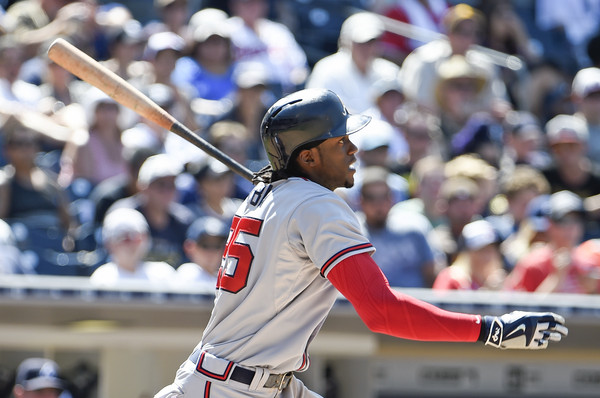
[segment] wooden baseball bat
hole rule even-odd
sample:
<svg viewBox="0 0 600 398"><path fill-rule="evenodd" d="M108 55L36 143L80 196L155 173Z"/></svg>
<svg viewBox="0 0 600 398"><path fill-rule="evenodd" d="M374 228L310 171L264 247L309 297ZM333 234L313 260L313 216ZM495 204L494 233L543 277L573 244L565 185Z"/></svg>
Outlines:
<svg viewBox="0 0 600 398"><path fill-rule="evenodd" d="M48 48L48 57L53 61L77 77L101 90L114 99L118 103L131 109L142 116L185 139L222 163L241 176L251 181L254 173L221 151L176 120L176 119L128 82L105 67L88 55L64 39L58 38Z"/></svg>

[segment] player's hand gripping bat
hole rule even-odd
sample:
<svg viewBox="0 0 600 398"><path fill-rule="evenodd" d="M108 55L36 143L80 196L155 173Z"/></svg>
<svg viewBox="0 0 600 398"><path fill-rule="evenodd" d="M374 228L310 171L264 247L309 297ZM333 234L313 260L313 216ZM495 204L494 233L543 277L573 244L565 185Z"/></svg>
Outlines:
<svg viewBox="0 0 600 398"><path fill-rule="evenodd" d="M179 122L171 115L126 81L68 42L59 38L52 43L48 50L48 57L53 61L77 77L101 90L114 99L118 103L131 109L140 115L150 120L164 128L178 135L220 161L236 173L251 181L254 173L203 139Z"/></svg>

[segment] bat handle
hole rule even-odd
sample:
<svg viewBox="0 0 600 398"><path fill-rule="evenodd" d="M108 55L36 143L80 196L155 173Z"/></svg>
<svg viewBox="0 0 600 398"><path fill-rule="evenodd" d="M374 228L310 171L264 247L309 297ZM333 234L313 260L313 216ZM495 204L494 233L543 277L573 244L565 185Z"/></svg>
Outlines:
<svg viewBox="0 0 600 398"><path fill-rule="evenodd" d="M225 164L240 176L252 182L255 174L250 170L232 158L216 148L213 145L197 136L197 135L188 128L179 122L175 122L171 127L170 131L187 140L201 149L211 156Z"/></svg>

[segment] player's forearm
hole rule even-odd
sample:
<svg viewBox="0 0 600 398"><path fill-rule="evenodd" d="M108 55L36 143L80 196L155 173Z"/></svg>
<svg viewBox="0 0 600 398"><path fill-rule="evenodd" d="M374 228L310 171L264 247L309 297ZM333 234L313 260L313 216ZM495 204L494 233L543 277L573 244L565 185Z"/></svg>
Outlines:
<svg viewBox="0 0 600 398"><path fill-rule="evenodd" d="M475 315L449 312L391 289L385 277L377 265L368 254L359 254L344 260L329 272L328 278L337 289L350 301L365 324L373 331L407 339L433 341L475 342L478 338L481 330L481 316Z"/></svg>

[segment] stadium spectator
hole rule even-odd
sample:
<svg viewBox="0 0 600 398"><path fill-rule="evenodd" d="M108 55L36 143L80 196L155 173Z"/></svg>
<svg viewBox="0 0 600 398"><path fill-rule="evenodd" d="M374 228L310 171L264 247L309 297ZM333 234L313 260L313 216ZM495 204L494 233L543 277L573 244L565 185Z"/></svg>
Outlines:
<svg viewBox="0 0 600 398"><path fill-rule="evenodd" d="M382 167L372 166L365 169L360 190L360 210L358 214L365 234L373 244L376 249L373 257L386 276L391 286L396 287L431 287L437 270L434 260L434 256L425 235L414 223L404 223L390 222L389 212L393 204L392 192L388 183L388 170Z"/></svg>
<svg viewBox="0 0 600 398"><path fill-rule="evenodd" d="M149 261L165 261L175 268L187 260L183 248L186 232L193 219L193 215L191 211L176 201L177 195L175 180L182 170L179 163L166 154L158 154L149 157L143 162L138 174L137 182L138 194L116 201L109 209L107 214L118 208L132 208L142 213L148 223L150 230L151 243L149 251L144 260Z"/></svg>
<svg viewBox="0 0 600 398"><path fill-rule="evenodd" d="M392 165L392 170L396 173L408 179L411 173L413 168L418 161L428 156L438 156L441 158L445 158L447 154L447 148L442 133L439 118L431 113L412 106L404 106L396 111L394 117L395 122L402 133L407 146L407 150L404 156L399 159L397 163Z"/></svg>
<svg viewBox="0 0 600 398"><path fill-rule="evenodd" d="M471 47L483 39L483 30L484 18L480 11L464 3L460 3L448 9L443 19L443 29L448 37L434 40L416 49L408 55L402 64L401 74L403 83L404 92L407 98L434 111L438 109L436 102L436 88L439 80L437 72L443 62L448 60L456 55L466 57L470 66L476 66L477 70L485 74L486 78L484 84L480 87L481 95L486 101L505 100L506 96L506 88L500 78L496 67L487 55Z"/></svg>
<svg viewBox="0 0 600 398"><path fill-rule="evenodd" d="M429 235L429 241L434 249L445 254L446 264L451 264L455 261L459 251L459 242L463 228L475 218L479 213L478 199L479 191L477 184L470 178L458 176L454 176L445 180L440 189L440 194L442 201L441 205L444 217L444 221L433 229Z"/></svg>
<svg viewBox="0 0 600 398"><path fill-rule="evenodd" d="M591 218L586 221L585 235L586 239L600 236L600 228L597 221L597 206L592 204L598 201L600 190L600 172L591 160L587 154L587 144L589 135L585 121L576 116L560 114L556 116L546 124L546 133L553 161L552 165L542 170L550 185L552 193L564 190L573 191L586 202L586 206L590 211Z"/></svg>
<svg viewBox="0 0 600 398"><path fill-rule="evenodd" d="M160 31L171 32L188 39L189 33L189 5L188 0L154 0L154 7L159 17L159 21L152 24L150 28L153 33L155 33Z"/></svg>
<svg viewBox="0 0 600 398"><path fill-rule="evenodd" d="M42 97L42 93L39 87L35 85L22 80L20 74L23 63L27 58L22 47L15 40L11 34L0 37L0 100L4 109L15 109L24 108L36 110Z"/></svg>
<svg viewBox="0 0 600 398"><path fill-rule="evenodd" d="M189 93L192 98L200 98L207 101L216 101L215 103L206 102L204 106L212 105L213 111L209 110L205 113L216 112L223 113L231 101L235 91L235 86L233 78L233 73L236 65L234 61L230 33L223 21L207 21L202 25L198 26L193 33L191 47L189 54L177 60L176 67L172 74L173 81L183 91Z"/></svg>
<svg viewBox="0 0 600 398"><path fill-rule="evenodd" d="M476 213L482 216L488 215L490 211L489 207L491 200L495 197L499 190L498 179L498 172L496 168L474 154L465 154L456 157L445 163L445 173L447 178L458 177L466 177L476 182L478 189L478 193L475 199Z"/></svg>
<svg viewBox="0 0 600 398"><path fill-rule="evenodd" d="M582 118L586 123L588 132L587 147L587 155L589 159L597 165L600 165L600 68L594 67L588 67L577 72L573 79L571 93L571 97L575 107L576 115Z"/></svg>
<svg viewBox="0 0 600 398"><path fill-rule="evenodd" d="M574 266L576 278L580 286L581 293L592 294L600 294L600 240L596 239L592 239L584 242L577 247L574 252L573 255Z"/></svg>
<svg viewBox="0 0 600 398"><path fill-rule="evenodd" d="M550 193L550 187L548 182L540 171L527 165L518 165L511 174L505 176L500 183L500 191L498 196L491 200L496 200L502 203L497 207L505 207L504 211L497 210L495 214L485 217L494 227L502 241L506 240L509 236L519 231L520 223L527 218L527 208L530 201L535 198L541 195L546 195Z"/></svg>
<svg viewBox="0 0 600 398"><path fill-rule="evenodd" d="M15 383L13 390L14 398L32 398L36 397L51 398L59 398L66 387L66 382L60 375L60 369L56 362L50 359L30 357L21 362L16 370Z"/></svg>
<svg viewBox="0 0 600 398"><path fill-rule="evenodd" d="M352 137L352 141L357 145L358 149L356 156L357 160L356 172L354 176L354 186L350 188L339 188L336 192L343 197L352 209L359 209L360 195L364 170L369 167L376 166L390 170L393 164L390 158L390 148L394 139L395 132L390 124L382 120L371 120L371 122ZM392 202L395 204L408 198L408 183L404 178L394 173L387 173L388 184L392 193Z"/></svg>
<svg viewBox="0 0 600 398"><path fill-rule="evenodd" d="M209 157L198 162L189 165L188 172L196 179L197 200L188 204L188 208L193 212L196 217L212 216L228 224L230 223L242 200L233 197L235 187L233 171L219 161L211 157Z"/></svg>
<svg viewBox="0 0 600 398"><path fill-rule="evenodd" d="M141 61L146 40L142 28L141 23L132 17L119 26L112 29L114 30L107 33L108 39L109 59L101 61L101 64L124 79L129 80L137 77L147 72L147 65Z"/></svg>
<svg viewBox="0 0 600 398"><path fill-rule="evenodd" d="M440 192L445 179L445 164L442 158L436 155L429 155L416 162L408 178L410 198L394 205L391 211L395 216L397 212L400 221L409 214L416 213L425 216L427 222L423 227L423 232L428 233L433 229L444 222L444 217L443 213L445 204Z"/></svg>
<svg viewBox="0 0 600 398"><path fill-rule="evenodd" d="M532 292L537 291L551 291L576 293L578 288L575 280L572 256L575 249L582 241L584 230L584 217L585 213L582 199L574 193L569 191L559 191L551 195L548 201L548 217L547 242L538 246L523 257L516 265L506 278L505 285L506 289Z"/></svg>
<svg viewBox="0 0 600 398"><path fill-rule="evenodd" d="M97 227L101 226L108 209L118 200L135 195L138 192L137 181L139 170L144 161L150 156L157 154L149 148L141 147L132 148L123 147L123 156L127 162L127 173L118 175L107 179L95 186L90 193L89 197L93 204L94 212L94 223Z"/></svg>
<svg viewBox="0 0 600 398"><path fill-rule="evenodd" d="M437 276L433 285L433 289L448 290L500 290L506 274L503 265L502 257L499 248L499 238L491 224L484 220L476 220L464 226L461 235L461 246L454 262L448 267L441 270Z"/></svg>
<svg viewBox="0 0 600 398"><path fill-rule="evenodd" d="M88 138L85 142L78 142L72 141L67 143L62 153L60 176L60 181L63 186L68 186L76 179L81 178L87 180L94 186L107 178L126 173L127 169L126 161L122 156L122 146L121 137L122 131L119 121L121 106L114 100L106 94L95 88L91 88L86 94L84 106L87 116L89 133Z"/></svg>
<svg viewBox="0 0 600 398"><path fill-rule="evenodd" d="M233 104L227 113L223 114L220 120L237 122L242 124L248 133L246 138L247 154L250 160L266 164L266 155L260 137L259 127L265 113L268 108L276 99L272 90L269 80L268 72L262 64L258 62L246 62L239 65L234 74L234 79L236 90L233 100Z"/></svg>
<svg viewBox="0 0 600 398"><path fill-rule="evenodd" d="M102 227L102 242L109 255L109 262L101 265L90 275L90 280L93 284L109 286L113 286L122 281L140 281L166 285L175 275L174 268L164 261L144 261L150 247L150 235L148 223L142 214L136 210L128 208L120 208L109 212L105 217Z"/></svg>
<svg viewBox="0 0 600 398"><path fill-rule="evenodd" d="M462 55L454 55L449 58L441 61L436 69L434 78L436 82L433 88L435 99L435 106L431 109L441 118L441 128L449 146L453 137L464 128L473 115L480 112L492 113L494 105L499 103L488 95L484 90L490 79L488 72L477 64L470 62Z"/></svg>
<svg viewBox="0 0 600 398"><path fill-rule="evenodd" d="M259 62L264 66L270 79L269 83L275 91L281 94L286 94L302 87L308 74L308 67L306 55L287 26L268 19L270 3L266 0L229 0L228 4L230 9L231 17L228 21L228 26L231 31L231 38L233 45L236 62Z"/></svg>
<svg viewBox="0 0 600 398"><path fill-rule="evenodd" d="M36 156L40 148L40 137L38 133L16 118L12 117L2 127L4 142L4 155L9 164L1 170L0 195L0 218L15 221L19 220L32 228L54 229L59 237L56 241L61 241L65 248L72 249L72 234L76 225L70 214L68 196L64 189L58 184L56 175L51 171L36 165ZM61 244L59 243L54 248L61 251Z"/></svg>
<svg viewBox="0 0 600 398"><path fill-rule="evenodd" d="M201 284L214 289L216 285L217 277L228 235L229 235L229 225L217 218L208 216L199 218L192 223L188 229L184 243L184 249L191 262L180 265L177 269L177 277L182 283L189 284Z"/></svg>
<svg viewBox="0 0 600 398"><path fill-rule="evenodd" d="M499 168L504 149L503 134L503 127L488 112L478 112L470 115L467 121L459 131L454 134L451 139L451 156L454 157L466 154L471 154L476 156L495 168Z"/></svg>
<svg viewBox="0 0 600 398"><path fill-rule="evenodd" d="M223 120L215 123L208 129L208 141L212 143L215 147L223 152L239 163L246 166L252 170L260 168L255 165L251 156L253 153L252 149L248 147L249 133L243 124L233 121ZM232 197L244 199L252 189L254 185L243 177L237 174L234 175L235 184L235 191Z"/></svg>
<svg viewBox="0 0 600 398"><path fill-rule="evenodd" d="M549 165L551 159L544 146L544 140L545 136L539 121L531 112L514 110L507 113L504 122L504 146L499 166L501 175L506 176L511 174L517 165L528 165L537 169L543 169Z"/></svg>
<svg viewBox="0 0 600 398"><path fill-rule="evenodd" d="M121 135L121 142L123 146L128 148L145 147L157 153L166 152L166 142L170 135L175 135L170 133L170 131L149 119L140 116L138 122L132 127L124 130ZM176 105L176 94L174 89L167 85L160 83L146 85L142 91L146 93L147 97L167 112L173 116ZM185 152L181 151L179 159L185 163ZM181 141L188 142L176 135Z"/></svg>
<svg viewBox="0 0 600 398"><path fill-rule="evenodd" d="M399 112L405 103L405 99L402 93L400 82L397 78L382 78L374 83L371 89L370 93L373 99L374 106L363 113L367 114L377 120L382 120L391 125L393 132L391 139L389 150L389 159L391 163L397 163L408 155L408 146L407 139L395 115Z"/></svg>
<svg viewBox="0 0 600 398"><path fill-rule="evenodd" d="M392 62L382 58L378 47L380 38L384 31L383 23L374 15L366 12L359 12L348 17L343 23L340 31L338 51L331 55L324 57L315 64L306 83L306 88L325 88L337 93L351 113L361 113L375 106L373 98L364 94L370 92L374 84L382 79L398 79L399 67Z"/></svg>
<svg viewBox="0 0 600 398"><path fill-rule="evenodd" d="M149 36L143 54L143 59L150 64L150 72L138 78L138 82L134 80L131 83L138 86L142 91L149 89L147 87L152 84L163 84L171 89L174 99L172 107L168 110L174 117L192 130L197 130L197 125L193 112L191 111L190 100L192 94L177 87L173 78L176 65L186 48L186 42L182 37L172 32L159 32Z"/></svg>

